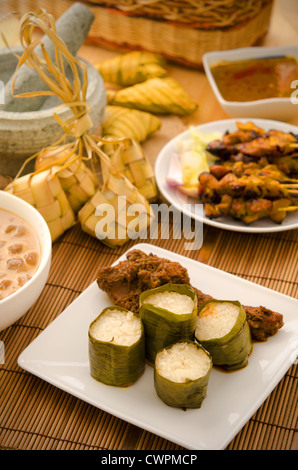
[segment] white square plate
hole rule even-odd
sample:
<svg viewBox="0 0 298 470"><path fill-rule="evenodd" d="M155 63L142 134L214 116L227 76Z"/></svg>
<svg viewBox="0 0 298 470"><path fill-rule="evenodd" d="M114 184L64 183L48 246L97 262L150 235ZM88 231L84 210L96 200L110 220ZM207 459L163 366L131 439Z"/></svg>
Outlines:
<svg viewBox="0 0 298 470"><path fill-rule="evenodd" d="M105 385L94 380L89 374L88 347L88 326L102 309L112 304L107 294L101 291L95 281L44 330L19 356L18 363L20 367L65 391L107 412L188 449L197 450L223 450L260 406L285 374L297 357L298 337L298 301L294 299L193 260L148 244L137 244L133 248L178 262L188 270L192 285L216 298L223 299L238 300L245 305L263 305L283 314L285 324L277 334L264 343L255 343L248 366L241 370L228 374L215 369L211 373L206 397L200 409L183 411L179 409L168 407L156 395L153 383L153 369L147 364L144 375L133 385L124 389ZM117 262L127 259L125 253Z"/></svg>

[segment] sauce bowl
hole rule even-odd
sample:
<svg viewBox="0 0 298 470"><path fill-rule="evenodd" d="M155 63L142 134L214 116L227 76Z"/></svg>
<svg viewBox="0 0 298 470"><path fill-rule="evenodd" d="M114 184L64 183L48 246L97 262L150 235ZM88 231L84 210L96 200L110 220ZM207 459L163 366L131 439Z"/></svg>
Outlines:
<svg viewBox="0 0 298 470"><path fill-rule="evenodd" d="M207 52L203 57L203 64L205 72L215 96L223 109L229 116L237 118L244 117L271 119L282 121L290 121L298 116L298 79L291 84L293 89L290 97L260 99L252 101L229 101L225 100L219 90L211 69L215 65L219 63L230 62L249 59L265 58L283 56L290 56L298 58L298 46L283 46L279 47L252 47L221 51ZM229 84L232 88L233 83Z"/></svg>
<svg viewBox="0 0 298 470"><path fill-rule="evenodd" d="M16 215L26 220L32 227L35 231L38 237L40 245L40 260L38 268L32 278L16 291L0 301L0 331L10 326L18 320L28 311L38 298L42 291L47 280L51 264L52 244L50 232L44 219L34 207L21 199L11 194L1 190L0 193L0 208Z"/></svg>

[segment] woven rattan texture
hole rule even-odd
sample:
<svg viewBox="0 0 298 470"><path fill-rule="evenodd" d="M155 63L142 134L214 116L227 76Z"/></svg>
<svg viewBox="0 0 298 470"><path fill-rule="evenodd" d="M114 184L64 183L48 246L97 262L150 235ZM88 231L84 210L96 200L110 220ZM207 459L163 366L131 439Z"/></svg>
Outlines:
<svg viewBox="0 0 298 470"><path fill-rule="evenodd" d="M23 370L17 364L17 358L30 342L37 336L94 280L99 267L111 264L134 243L132 242L119 249L110 249L81 231L76 225L54 244L51 271L45 288L37 302L21 320L1 333L0 338L5 343L5 363L0 370L0 447L25 450L54 450L58 449L81 450L182 450L179 446L155 435L125 422L72 396ZM184 251L184 240L164 240L156 239L151 242L166 249L174 251L293 297L298 298L297 270L293 259L297 258L298 230L273 234L244 234L218 230L211 227L204 227L204 246L198 251ZM297 369L297 364L293 364L276 388L228 446L227 450L289 450L297 447Z"/></svg>
<svg viewBox="0 0 298 470"><path fill-rule="evenodd" d="M200 0L196 1L190 0L116 0L106 0L102 1L94 0L90 0L91 3L114 8L125 13L137 16L142 16L166 20L166 21L190 24L203 28L223 28L231 26L247 20L257 15L268 2L268 0L246 0L242 1L236 0L212 0Z"/></svg>
<svg viewBox="0 0 298 470"><path fill-rule="evenodd" d="M100 2L95 2L86 1L87 6L95 15L95 19L89 31L89 40L111 49L122 50L140 49L162 55L175 62L201 67L203 54L210 51L233 49L237 47L248 47L253 45L267 34L270 22L273 0L255 0L235 2L234 0L224 0L213 2L200 1L200 15L204 9L207 15L211 15L213 19L207 16L200 19L197 2L185 0L181 3L191 4L196 13L188 11L169 7L173 2L162 1L154 2L154 9L157 9L156 16L149 15L138 9L128 14L113 6L116 2ZM72 0L61 0L57 1L47 0L10 0L9 7L0 5L3 10L3 14L13 9L20 11L35 9L39 6L48 10L57 18L73 4ZM167 11L173 20L163 18ZM145 9L153 7L152 1L151 6L146 2ZM221 9L225 10L225 14L221 13Z"/></svg>

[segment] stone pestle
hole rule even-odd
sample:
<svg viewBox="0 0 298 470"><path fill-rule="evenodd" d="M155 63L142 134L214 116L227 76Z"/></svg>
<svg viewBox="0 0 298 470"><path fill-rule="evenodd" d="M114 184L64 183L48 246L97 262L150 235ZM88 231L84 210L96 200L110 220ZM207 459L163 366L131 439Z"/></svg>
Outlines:
<svg viewBox="0 0 298 470"><path fill-rule="evenodd" d="M89 31L91 25L94 19L94 15L91 10L81 3L75 3L64 13L60 17L56 22L56 28L57 34L64 42L71 53L75 55L84 41ZM17 98L12 96L11 89L13 79L13 75L5 85L4 98L4 104L0 106L0 110L7 111L20 112L35 111L40 109L48 96L39 96L27 98ZM47 84L41 79L36 71L27 65L23 64L18 70L15 84L14 95L26 92L49 90ZM44 37L42 41L46 50L55 64L54 46L52 42L48 37ZM41 55L41 49L38 45L36 49L36 53Z"/></svg>

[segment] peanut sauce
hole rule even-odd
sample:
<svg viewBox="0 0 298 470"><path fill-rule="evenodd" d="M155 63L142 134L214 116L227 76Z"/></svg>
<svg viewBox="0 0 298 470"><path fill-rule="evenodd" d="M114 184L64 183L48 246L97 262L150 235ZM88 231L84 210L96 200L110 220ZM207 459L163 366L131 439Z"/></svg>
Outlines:
<svg viewBox="0 0 298 470"><path fill-rule="evenodd" d="M296 57L285 56L279 57L243 60L232 62L221 62L211 67L212 73L219 90L225 100L229 101L244 102L270 98L285 97L290 97L293 92L291 85L293 81L298 79L298 63Z"/></svg>
<svg viewBox="0 0 298 470"><path fill-rule="evenodd" d="M26 221L20 217L6 210L0 209L0 301L4 299L16 291L32 278L32 277L37 270L40 262L40 246L38 238L33 227Z"/></svg>

